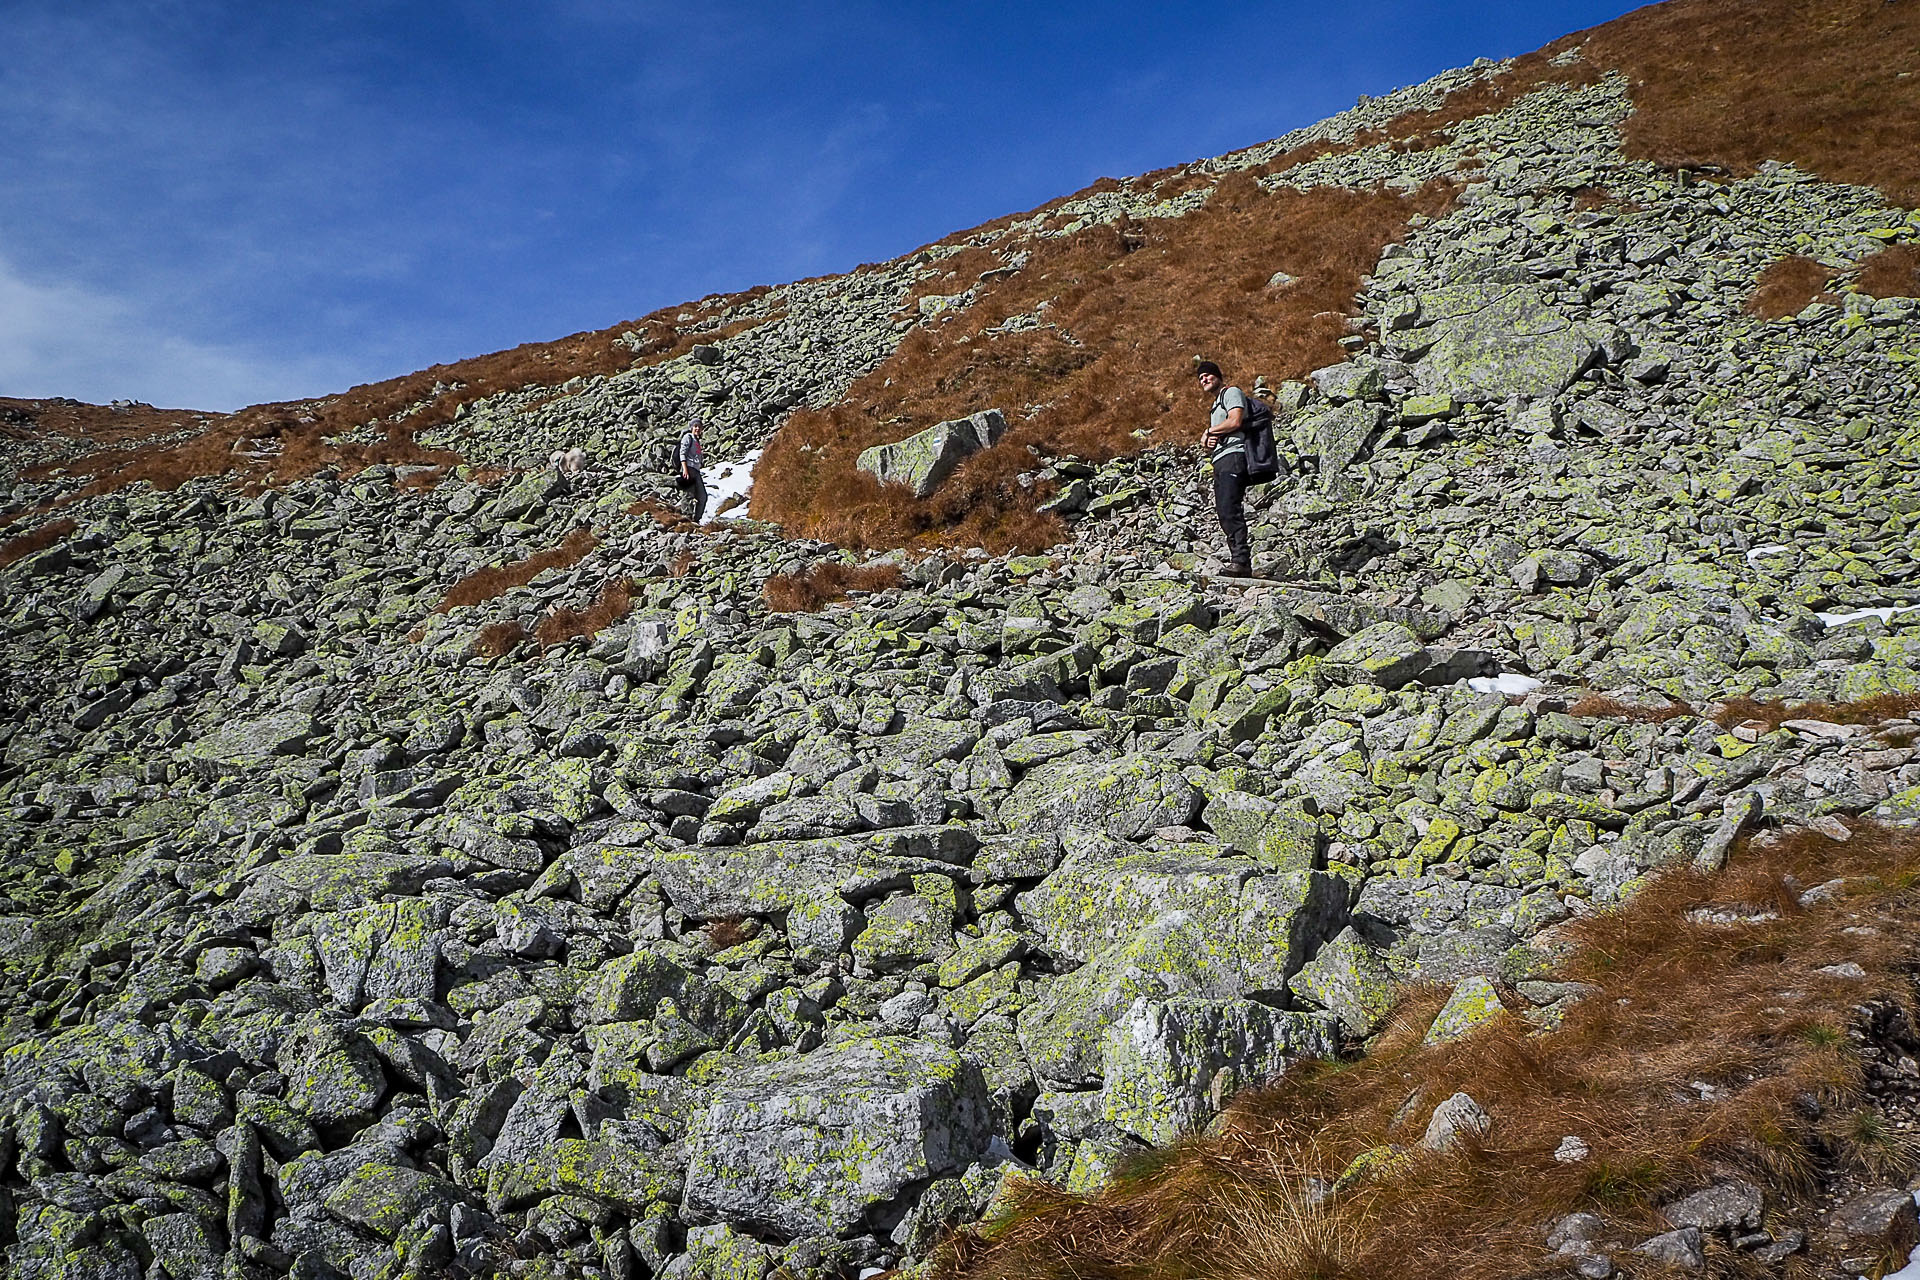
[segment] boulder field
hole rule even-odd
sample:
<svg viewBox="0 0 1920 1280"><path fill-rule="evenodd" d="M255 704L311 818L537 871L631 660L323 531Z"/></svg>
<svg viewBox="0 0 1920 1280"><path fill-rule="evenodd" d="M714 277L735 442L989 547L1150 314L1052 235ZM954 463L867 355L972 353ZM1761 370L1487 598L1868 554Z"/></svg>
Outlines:
<svg viewBox="0 0 1920 1280"><path fill-rule="evenodd" d="M20 1280L315 1276L828 1276L917 1263L947 1226L985 1214L1010 1170L1089 1189L1125 1158L1207 1125L1229 1098L1302 1060L1362 1052L1407 981L1453 988L1435 1036L1505 1013L1547 1024L1582 992L1550 980L1558 925L1614 903L1663 867L1720 865L1743 833L1859 815L1919 821L1920 651L1920 302L1847 290L1779 320L1745 308L1761 272L1788 253L1848 268L1920 235L1916 216L1784 165L1706 183L1623 157L1621 82L1538 87L1421 151L1365 144L1260 176L1269 185L1462 183L1456 204L1389 247L1366 285L1345 361L1270 388L1291 469L1253 500L1257 583L1207 576L1216 534L1192 454L1164 446L1111 461L1035 457L1069 539L1042 555L894 554L903 583L809 615L768 612L765 580L840 554L747 518L695 530L643 514L669 494L655 459L689 396L716 420L716 457L762 446L793 406L829 403L912 330L969 305L963 293L898 314L914 284L962 247L1016 254L1019 238L1193 211L1215 177L1361 132L1494 74L1490 65L1370 102L1301 134L1190 167L1195 192L1169 201L1131 183L877 267L754 297L758 327L647 369L480 400L434 438L477 463L424 490L388 466L245 494L208 479L94 495L63 507L73 531L4 569L0 661L0 1246ZM926 489L1023 406L986 406L873 464ZM488 601L435 611L468 573L552 547L584 525L598 546ZM613 580L631 583L626 616L542 646L498 637L587 604ZM8 476L16 509L64 496L71 482ZM538 467L555 446L589 450L577 481Z"/></svg>

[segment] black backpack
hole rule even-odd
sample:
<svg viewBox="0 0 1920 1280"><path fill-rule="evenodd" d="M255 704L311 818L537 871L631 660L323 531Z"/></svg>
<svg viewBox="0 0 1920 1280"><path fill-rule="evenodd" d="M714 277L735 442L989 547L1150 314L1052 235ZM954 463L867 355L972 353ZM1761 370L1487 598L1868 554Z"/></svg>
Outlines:
<svg viewBox="0 0 1920 1280"><path fill-rule="evenodd" d="M1242 392L1248 402L1241 432L1247 443L1247 483L1252 484L1263 484L1275 480L1280 470L1273 428L1274 416L1272 406L1260 399Z"/></svg>

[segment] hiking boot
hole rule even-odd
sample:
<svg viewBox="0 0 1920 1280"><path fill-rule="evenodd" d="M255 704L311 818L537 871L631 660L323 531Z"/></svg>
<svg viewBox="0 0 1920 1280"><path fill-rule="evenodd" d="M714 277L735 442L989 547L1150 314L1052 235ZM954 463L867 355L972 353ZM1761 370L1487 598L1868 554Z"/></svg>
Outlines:
<svg viewBox="0 0 1920 1280"><path fill-rule="evenodd" d="M1251 564L1242 562L1229 565L1226 571L1226 576L1241 578L1251 578L1255 575Z"/></svg>

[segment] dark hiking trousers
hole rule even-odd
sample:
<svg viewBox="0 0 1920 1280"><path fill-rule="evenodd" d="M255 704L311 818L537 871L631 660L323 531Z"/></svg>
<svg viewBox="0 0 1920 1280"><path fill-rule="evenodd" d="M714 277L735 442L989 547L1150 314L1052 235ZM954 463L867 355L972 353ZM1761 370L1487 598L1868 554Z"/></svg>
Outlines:
<svg viewBox="0 0 1920 1280"><path fill-rule="evenodd" d="M707 493L702 473L697 469L689 468L689 476L681 482L688 495L692 521L698 523L703 519L707 500Z"/></svg>
<svg viewBox="0 0 1920 1280"><path fill-rule="evenodd" d="M1213 477L1215 508L1227 545L1230 560L1236 572L1244 574L1251 570L1250 550L1244 502L1247 485L1247 455L1243 449L1213 461Z"/></svg>

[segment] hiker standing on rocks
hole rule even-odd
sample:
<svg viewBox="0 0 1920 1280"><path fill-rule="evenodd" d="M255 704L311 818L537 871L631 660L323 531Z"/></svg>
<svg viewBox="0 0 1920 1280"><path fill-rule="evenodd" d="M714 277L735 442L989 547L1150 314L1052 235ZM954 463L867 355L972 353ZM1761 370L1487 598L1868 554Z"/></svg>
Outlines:
<svg viewBox="0 0 1920 1280"><path fill-rule="evenodd" d="M695 417L680 438L677 451L678 481L681 487L689 492L692 520L697 524L703 519L707 498L707 493L703 477L704 455L701 440L704 425L701 419Z"/></svg>
<svg viewBox="0 0 1920 1280"><path fill-rule="evenodd" d="M1252 577L1251 555L1244 501L1248 480L1248 449L1249 401L1242 389L1225 384L1219 365L1205 360L1194 369L1202 392L1211 398L1210 423L1201 438L1202 447L1209 451L1208 461L1212 470L1215 510L1227 544L1230 576Z"/></svg>

